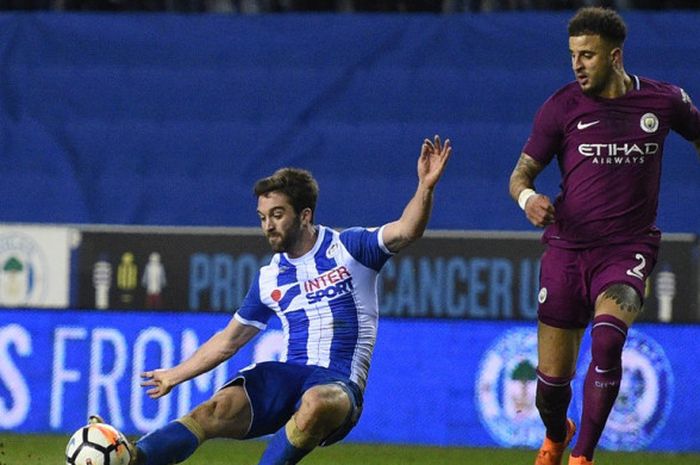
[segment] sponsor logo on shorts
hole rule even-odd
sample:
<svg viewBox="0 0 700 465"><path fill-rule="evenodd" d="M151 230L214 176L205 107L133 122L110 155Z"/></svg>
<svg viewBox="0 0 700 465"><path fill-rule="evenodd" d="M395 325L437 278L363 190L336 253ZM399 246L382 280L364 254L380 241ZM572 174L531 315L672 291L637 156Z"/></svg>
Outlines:
<svg viewBox="0 0 700 465"><path fill-rule="evenodd" d="M506 447L519 446L535 447L539 446L544 436L544 428L535 405L537 353L537 336L535 328L518 328L505 331L482 356L476 379L475 389L477 409L482 424L494 440L501 445Z"/></svg>
<svg viewBox="0 0 700 465"><path fill-rule="evenodd" d="M599 444L604 448L614 450L637 450L645 448L653 441L664 427L672 409L674 386L674 378L670 363L662 347L650 336L638 330L630 328L622 357L622 365L623 371L619 394L608 419ZM581 377L579 382L574 383L576 399L580 410L581 405L584 370L579 370ZM584 367L590 362L590 355L587 360L582 360Z"/></svg>
<svg viewBox="0 0 700 465"><path fill-rule="evenodd" d="M538 301L541 305L542 304L546 301L547 297L547 289L546 287L542 287L539 292L538 297Z"/></svg>

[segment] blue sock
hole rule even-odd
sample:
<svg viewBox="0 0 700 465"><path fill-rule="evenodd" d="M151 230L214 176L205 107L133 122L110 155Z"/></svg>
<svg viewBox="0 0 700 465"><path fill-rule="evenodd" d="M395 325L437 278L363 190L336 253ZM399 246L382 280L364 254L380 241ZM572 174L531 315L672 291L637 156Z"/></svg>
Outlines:
<svg viewBox="0 0 700 465"><path fill-rule="evenodd" d="M258 464L259 465L292 465L298 463L304 456L308 454L311 450L300 449L292 445L289 441L286 434L286 428L282 427L272 438L269 443Z"/></svg>
<svg viewBox="0 0 700 465"><path fill-rule="evenodd" d="M196 450L199 445L199 440L196 435L181 423L177 421L172 421L163 427L153 431L145 435L137 441L136 446L139 450L139 455L144 454L139 460L139 465L167 465L184 461Z"/></svg>

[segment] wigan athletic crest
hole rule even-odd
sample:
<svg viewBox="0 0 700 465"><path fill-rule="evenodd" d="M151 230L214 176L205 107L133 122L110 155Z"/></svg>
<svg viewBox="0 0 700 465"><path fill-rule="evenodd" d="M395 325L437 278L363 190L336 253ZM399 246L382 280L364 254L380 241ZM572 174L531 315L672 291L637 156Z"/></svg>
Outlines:
<svg viewBox="0 0 700 465"><path fill-rule="evenodd" d="M33 302L41 302L44 298L47 286L46 279L47 261L41 248L33 238L28 235L17 233L8 233L0 235L0 305L7 306L21 306Z"/></svg>
<svg viewBox="0 0 700 465"><path fill-rule="evenodd" d="M544 431L535 403L537 352L537 336L535 327L512 329L504 332L482 356L476 380L476 406L482 423L495 441L503 446L525 446L536 447L541 443Z"/></svg>

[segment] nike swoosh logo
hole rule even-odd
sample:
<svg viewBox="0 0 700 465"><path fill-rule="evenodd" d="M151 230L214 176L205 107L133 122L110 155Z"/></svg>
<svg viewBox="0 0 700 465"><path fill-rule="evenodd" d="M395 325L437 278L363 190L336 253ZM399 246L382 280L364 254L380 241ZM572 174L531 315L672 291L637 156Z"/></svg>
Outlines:
<svg viewBox="0 0 700 465"><path fill-rule="evenodd" d="M581 121L578 122L577 127L578 130L583 130L594 125L598 124L601 121L597 120L596 121L588 122L589 123L584 123Z"/></svg>
<svg viewBox="0 0 700 465"><path fill-rule="evenodd" d="M596 365L594 368L596 373L597 373L601 374L610 372L615 370L618 368L605 369L601 369Z"/></svg>

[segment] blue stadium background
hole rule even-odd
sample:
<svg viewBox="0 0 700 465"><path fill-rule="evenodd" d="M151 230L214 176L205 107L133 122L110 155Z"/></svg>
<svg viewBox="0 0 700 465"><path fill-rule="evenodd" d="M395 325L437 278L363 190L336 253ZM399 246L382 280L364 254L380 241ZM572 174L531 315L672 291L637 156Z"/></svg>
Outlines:
<svg viewBox="0 0 700 465"><path fill-rule="evenodd" d="M430 227L434 229L531 229L506 192L508 176L528 134L534 112L549 94L571 79L565 26L570 13L510 13L471 15L363 15L297 14L276 16L37 14L18 13L0 15L0 199L0 222L28 222L243 226L256 226L251 184L284 164L311 168L323 189L316 219L331 226L377 224L397 216L415 187L415 159L423 138L437 133L452 138L455 150ZM628 72L674 82L700 97L700 43L697 39L700 17L697 13L629 13L624 14L631 31L624 53ZM666 231L699 232L700 166L690 145L674 134L669 140L665 156L659 225ZM557 190L557 168L553 166L544 173L538 189L553 196Z"/></svg>

